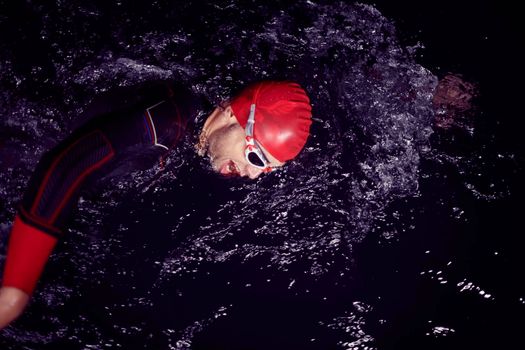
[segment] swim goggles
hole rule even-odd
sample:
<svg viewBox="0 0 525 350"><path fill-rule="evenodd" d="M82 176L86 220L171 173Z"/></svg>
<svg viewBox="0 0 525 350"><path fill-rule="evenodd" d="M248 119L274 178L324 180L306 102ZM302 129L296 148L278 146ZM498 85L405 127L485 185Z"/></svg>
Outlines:
<svg viewBox="0 0 525 350"><path fill-rule="evenodd" d="M255 104L251 104L249 117L245 129L245 141L246 145L244 151L246 160L253 166L266 172L270 172L275 169L269 165L269 161L262 151L258 143L253 136L255 120Z"/></svg>

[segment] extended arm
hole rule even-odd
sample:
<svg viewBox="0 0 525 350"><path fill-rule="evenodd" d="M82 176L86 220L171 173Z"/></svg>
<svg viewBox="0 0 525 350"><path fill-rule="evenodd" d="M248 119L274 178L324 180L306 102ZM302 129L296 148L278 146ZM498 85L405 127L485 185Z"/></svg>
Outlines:
<svg viewBox="0 0 525 350"><path fill-rule="evenodd" d="M164 153L178 141L186 125L185 119L181 118L179 107L167 95L138 105L97 116L76 131L68 138L42 157L30 181L17 213L11 232L0 293L0 328L4 327L22 312L32 293L47 261L58 239L62 237L70 214L76 206L80 193L84 187L114 167L115 159L128 153L149 149L159 150L158 155Z"/></svg>

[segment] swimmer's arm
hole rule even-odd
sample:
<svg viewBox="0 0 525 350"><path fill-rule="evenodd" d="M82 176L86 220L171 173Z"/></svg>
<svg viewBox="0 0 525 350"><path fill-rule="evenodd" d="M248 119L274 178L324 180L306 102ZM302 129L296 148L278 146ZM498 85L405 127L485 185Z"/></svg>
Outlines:
<svg viewBox="0 0 525 350"><path fill-rule="evenodd" d="M123 123L111 125L112 119L96 121L76 130L73 134L42 157L30 180L11 229L3 274L0 274L2 288L0 288L0 329L6 326L21 314L32 294L51 253L62 233L70 213L76 205L79 194L85 183L100 166L110 161L114 152L118 151L108 140L108 136L99 130L112 130L108 125L116 129L130 129L132 136L137 124ZM124 148L127 139L117 139Z"/></svg>
<svg viewBox="0 0 525 350"><path fill-rule="evenodd" d="M79 194L85 183L98 168L111 160L116 150L102 131L109 123L97 122L94 126L88 125L75 131L72 135L42 157L29 182L12 227L9 240L3 275L1 276L0 315L0 328L5 326L21 314L33 292L50 255L62 233L70 213L76 205ZM134 127L134 124L122 124L114 126L123 128ZM125 145L126 140L116 140Z"/></svg>
<svg viewBox="0 0 525 350"><path fill-rule="evenodd" d="M112 158L113 150L105 135L95 129L87 130L69 138L42 157L29 183L11 229L3 274L1 278L0 301L0 329L6 326L22 313L35 288L50 255L62 233L69 214L76 205L80 191L85 182L100 165Z"/></svg>
<svg viewBox="0 0 525 350"><path fill-rule="evenodd" d="M113 113L96 116L74 132L69 138L63 141L41 159L30 181L16 217L10 236L0 295L0 329L20 315L27 303L37 283L45 265L58 239L62 236L63 228L71 211L76 205L80 191L88 178L95 179L98 175L92 173L103 165L111 169L110 162L115 154L119 154L136 145L152 146L151 138L145 123L146 119L143 110L132 108Z"/></svg>

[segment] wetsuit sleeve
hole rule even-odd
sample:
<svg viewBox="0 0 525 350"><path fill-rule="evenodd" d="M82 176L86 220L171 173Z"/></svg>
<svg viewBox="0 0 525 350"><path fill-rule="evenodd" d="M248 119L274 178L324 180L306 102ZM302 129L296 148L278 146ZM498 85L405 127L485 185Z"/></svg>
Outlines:
<svg viewBox="0 0 525 350"><path fill-rule="evenodd" d="M9 248L4 270L3 282L3 286L15 287L22 290L28 294L31 294L53 249L57 242L57 238L49 235L34 227L27 224L17 215L14 222L9 241Z"/></svg>
<svg viewBox="0 0 525 350"><path fill-rule="evenodd" d="M77 203L82 190L102 175L113 170L116 159L144 151L159 150L157 157L176 145L183 134L188 120L181 115L181 108L174 97L165 94L162 99L146 99L131 107L94 117L70 136L42 157L30 180L13 225L8 250L3 279L3 285L16 287L31 294L50 254L58 239L62 237L69 218Z"/></svg>

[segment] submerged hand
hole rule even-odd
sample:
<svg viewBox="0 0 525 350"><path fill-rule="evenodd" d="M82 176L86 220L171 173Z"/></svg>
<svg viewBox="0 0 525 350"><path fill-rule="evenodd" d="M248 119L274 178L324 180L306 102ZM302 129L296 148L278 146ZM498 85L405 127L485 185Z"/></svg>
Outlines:
<svg viewBox="0 0 525 350"><path fill-rule="evenodd" d="M0 290L0 329L2 329L19 316L20 316L27 304L30 298L27 293L17 288L13 287L2 287Z"/></svg>

